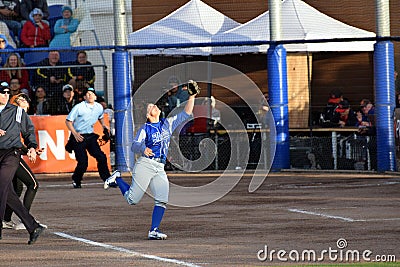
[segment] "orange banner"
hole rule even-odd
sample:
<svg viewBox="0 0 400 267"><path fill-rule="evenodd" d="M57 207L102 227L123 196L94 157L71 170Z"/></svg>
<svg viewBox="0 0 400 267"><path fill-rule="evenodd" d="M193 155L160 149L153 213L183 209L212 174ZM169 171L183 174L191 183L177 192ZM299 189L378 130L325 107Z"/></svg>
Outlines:
<svg viewBox="0 0 400 267"><path fill-rule="evenodd" d="M66 115L60 115L56 116L30 116L31 119L35 127L35 132L39 148L44 148L44 151L35 163L30 163L26 157L24 158L31 168L34 173L52 173L73 172L76 166L76 162L74 153L70 154L65 151L65 145L68 140L70 133L65 124ZM88 167L87 171L97 171L97 163L95 159L89 155ZM100 148L106 154L108 161L109 169L110 167L110 162L109 158L110 152L110 142ZM94 132L102 136L103 132L102 126L98 123L95 123ZM105 114L104 122L108 125L108 119Z"/></svg>

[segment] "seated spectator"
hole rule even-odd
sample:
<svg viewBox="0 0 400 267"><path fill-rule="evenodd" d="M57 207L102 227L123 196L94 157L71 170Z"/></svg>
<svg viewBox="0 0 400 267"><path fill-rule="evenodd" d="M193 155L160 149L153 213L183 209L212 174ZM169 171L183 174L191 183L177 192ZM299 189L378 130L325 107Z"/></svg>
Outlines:
<svg viewBox="0 0 400 267"><path fill-rule="evenodd" d="M182 84L181 86L179 80L176 76L171 76L168 81L169 87L168 95L167 104L165 112L165 116L166 116L176 108L181 109L185 105L181 105L189 99L189 95L187 91L188 90L183 90ZM174 110L174 114L176 114L175 112L178 112L178 110Z"/></svg>
<svg viewBox="0 0 400 267"><path fill-rule="evenodd" d="M7 59L12 52L7 53L5 52L1 52L1 50L7 49L12 50L14 50L14 48L9 44L7 39L5 35L4 34L0 34L0 62L0 66L4 66L5 62L6 64Z"/></svg>
<svg viewBox="0 0 400 267"><path fill-rule="evenodd" d="M374 135L375 133L375 117L374 106L371 101L367 99L363 99L360 103L360 108L358 112L357 110L357 121L356 125L360 128L359 130L359 134L364 135Z"/></svg>
<svg viewBox="0 0 400 267"><path fill-rule="evenodd" d="M18 78L12 78L9 84L10 85L11 95L16 95L22 93L29 95L29 93L27 89L22 89Z"/></svg>
<svg viewBox="0 0 400 267"><path fill-rule="evenodd" d="M15 40L18 41L18 36L21 29L22 28L21 23L22 18L20 15L20 1L18 0L0 0L0 20L4 22L8 27L11 32L13 33L14 37Z"/></svg>
<svg viewBox="0 0 400 267"><path fill-rule="evenodd" d="M7 40L8 40L9 45L13 47L14 48L16 48L17 47L15 43L10 34L10 32L7 25L4 22L0 21L0 33L5 35Z"/></svg>
<svg viewBox="0 0 400 267"><path fill-rule="evenodd" d="M68 68L68 75L67 79L70 79L68 84L71 84L75 89L77 86L77 82L79 81L85 84L85 86L94 88L95 76L95 72L93 67L89 66L87 67L72 67ZM72 63L72 65L93 65L87 59L87 53L84 51L79 51L77 54L77 60Z"/></svg>
<svg viewBox="0 0 400 267"><path fill-rule="evenodd" d="M22 45L28 47L32 48L37 47L47 47L51 38L50 29L49 25L42 21L43 12L40 9L36 8L30 13L30 20L25 23L22 29L21 36L21 41Z"/></svg>
<svg viewBox="0 0 400 267"><path fill-rule="evenodd" d="M339 124L337 125L341 127L348 126L356 126L357 121L356 114L350 107L349 102L347 99L343 99L343 100L339 102L338 106L335 108L333 116L331 120L332 124L333 123Z"/></svg>
<svg viewBox="0 0 400 267"><path fill-rule="evenodd" d="M29 77L30 77L28 70L24 69L6 69L9 68L20 68L24 67L24 65L19 55L15 53L11 53L7 59L5 65L4 63L4 68L0 73L0 79L9 83L11 82L11 79L15 78L19 80L20 84L20 87L28 90L28 94L31 98L33 96L29 81Z"/></svg>
<svg viewBox="0 0 400 267"><path fill-rule="evenodd" d="M372 102L368 99L362 99L360 102L360 107L363 109L363 113L366 115L374 115L375 111L375 108Z"/></svg>
<svg viewBox="0 0 400 267"><path fill-rule="evenodd" d="M343 95L341 91L339 90L332 90L330 93L328 101L324 111L324 119L327 120L331 120L333 116L334 112L334 110L338 107L339 103L343 100Z"/></svg>
<svg viewBox="0 0 400 267"><path fill-rule="evenodd" d="M32 107L33 109L33 113L36 115L50 115L50 104L47 98L46 97L46 92L44 88L45 87L39 86L36 89L34 101Z"/></svg>
<svg viewBox="0 0 400 267"><path fill-rule="evenodd" d="M59 102L58 99L54 99L53 98L52 103L56 105L52 110L52 115L68 115L77 102L74 98L74 92L73 87L69 84L67 84L63 86L63 95Z"/></svg>
<svg viewBox="0 0 400 267"><path fill-rule="evenodd" d="M78 20L72 17L73 13L72 9L68 6L64 6L62 9L62 14L63 18L56 21L56 23L54 27L54 37L49 46L52 47L69 47L71 46L70 35L77 30L79 24Z"/></svg>
<svg viewBox="0 0 400 267"><path fill-rule="evenodd" d="M21 0L20 7L20 11L22 19L27 21L31 20L29 16L33 9L37 8L41 10L43 12L43 16L42 18L43 20L47 20L49 16L49 13L47 0Z"/></svg>
<svg viewBox="0 0 400 267"><path fill-rule="evenodd" d="M62 93L62 88L66 81L66 69L62 68L51 68L56 66L60 66L64 65L60 61L60 55L58 51L53 50L49 52L48 57L38 63L38 68L34 74L32 84L35 86L42 86L46 89L47 95L50 98L56 97L60 97Z"/></svg>

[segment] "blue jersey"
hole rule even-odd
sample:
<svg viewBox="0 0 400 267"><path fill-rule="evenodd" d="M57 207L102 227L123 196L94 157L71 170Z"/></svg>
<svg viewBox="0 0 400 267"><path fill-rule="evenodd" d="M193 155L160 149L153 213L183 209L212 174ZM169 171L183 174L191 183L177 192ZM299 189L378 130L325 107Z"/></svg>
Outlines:
<svg viewBox="0 0 400 267"><path fill-rule="evenodd" d="M159 158L166 159L171 136L175 129L182 123L191 116L184 111L173 116L163 119L156 123L152 123L148 122L143 125L138 131L132 145L132 151L143 156L145 156L143 153L146 147L151 148L154 155L150 158Z"/></svg>

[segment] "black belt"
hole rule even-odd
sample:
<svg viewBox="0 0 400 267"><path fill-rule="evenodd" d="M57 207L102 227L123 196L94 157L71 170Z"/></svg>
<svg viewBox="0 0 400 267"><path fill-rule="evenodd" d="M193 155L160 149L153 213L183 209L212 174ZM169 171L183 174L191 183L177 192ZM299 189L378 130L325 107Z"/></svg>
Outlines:
<svg viewBox="0 0 400 267"><path fill-rule="evenodd" d="M159 163L166 164L166 159L162 158L150 158L153 160Z"/></svg>

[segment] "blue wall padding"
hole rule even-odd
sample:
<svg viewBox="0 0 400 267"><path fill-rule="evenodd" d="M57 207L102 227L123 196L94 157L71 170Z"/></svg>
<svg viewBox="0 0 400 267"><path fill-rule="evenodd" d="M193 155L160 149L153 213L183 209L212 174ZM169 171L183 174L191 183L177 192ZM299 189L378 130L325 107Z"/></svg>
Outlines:
<svg viewBox="0 0 400 267"><path fill-rule="evenodd" d="M127 140L132 140L133 136L133 123L131 119L125 120L125 126L124 123L125 115L131 116L132 111L126 112L128 107L130 106L131 94L131 82L129 69L129 55L127 51L117 51L112 54L113 76L114 112L116 135L115 134L116 152L116 168L122 171L127 171L129 166L133 164L132 162L127 162L124 152L124 147L127 153L132 153L126 143ZM133 155L129 158L133 159Z"/></svg>
<svg viewBox="0 0 400 267"><path fill-rule="evenodd" d="M282 44L275 46L271 45L267 53L268 75L268 82L270 105L275 122L276 132L276 148L275 155L271 169L273 171L277 171L290 168L290 147L289 124L288 101L287 72L286 51Z"/></svg>
<svg viewBox="0 0 400 267"><path fill-rule="evenodd" d="M393 44L389 41L376 42L374 49L374 65L375 87L375 106L377 138L377 167L379 172L390 171L395 171L396 169L395 147L394 132L394 124L393 117L395 105L394 67L394 49Z"/></svg>

